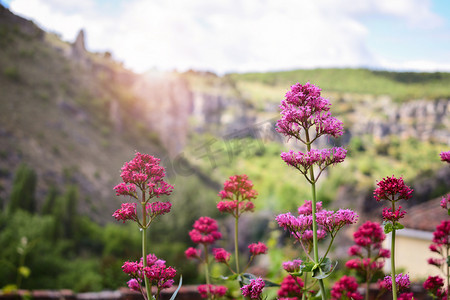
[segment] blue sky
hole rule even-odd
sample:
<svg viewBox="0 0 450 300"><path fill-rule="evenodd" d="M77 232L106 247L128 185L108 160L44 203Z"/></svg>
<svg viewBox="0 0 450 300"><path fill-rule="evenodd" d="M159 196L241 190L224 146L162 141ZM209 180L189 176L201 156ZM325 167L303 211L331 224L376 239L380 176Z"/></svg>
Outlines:
<svg viewBox="0 0 450 300"><path fill-rule="evenodd" d="M450 1L445 0L278 0L65 0L0 0L8 5L13 12L32 20L44 29L60 33L64 40L73 41L78 31L82 28L86 31L87 46L90 51L110 51L116 59L124 62L126 66L138 72L144 72L149 69L170 70L176 69L182 71L189 69L207 70L219 73L280 70L325 67L360 67L404 71L450 71Z"/></svg>

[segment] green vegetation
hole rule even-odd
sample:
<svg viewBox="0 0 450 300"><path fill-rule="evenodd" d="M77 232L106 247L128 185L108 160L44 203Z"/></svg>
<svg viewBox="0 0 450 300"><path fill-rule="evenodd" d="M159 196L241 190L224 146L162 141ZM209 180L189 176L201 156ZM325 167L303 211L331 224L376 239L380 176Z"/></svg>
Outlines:
<svg viewBox="0 0 450 300"><path fill-rule="evenodd" d="M237 83L240 90L248 92L253 98L262 100L275 101L280 101L280 95L283 95L289 86L298 82L305 82L309 81L319 85L325 92L349 93L379 95L390 95L394 100L401 101L405 101L413 99L427 99L450 98L450 73L425 73L376 71L365 69L313 69L311 70L297 70L277 72L259 73L249 73L239 74L235 73L226 75Z"/></svg>

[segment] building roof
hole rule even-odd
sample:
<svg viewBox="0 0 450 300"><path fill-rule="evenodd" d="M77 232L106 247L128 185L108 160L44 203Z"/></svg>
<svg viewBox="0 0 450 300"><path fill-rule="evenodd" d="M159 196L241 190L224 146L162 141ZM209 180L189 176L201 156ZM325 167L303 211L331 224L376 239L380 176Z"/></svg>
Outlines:
<svg viewBox="0 0 450 300"><path fill-rule="evenodd" d="M443 209L440 205L441 197L428 201L414 206L406 209L407 213L404 218L400 220L400 223L405 226L405 228L420 230L425 231L434 232L437 226L444 220L448 220L449 218L447 211Z"/></svg>

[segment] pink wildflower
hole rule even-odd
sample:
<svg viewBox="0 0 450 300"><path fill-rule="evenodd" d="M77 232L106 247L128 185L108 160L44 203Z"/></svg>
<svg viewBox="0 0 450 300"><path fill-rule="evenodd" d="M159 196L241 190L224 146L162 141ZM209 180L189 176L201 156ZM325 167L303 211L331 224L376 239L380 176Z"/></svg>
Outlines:
<svg viewBox="0 0 450 300"><path fill-rule="evenodd" d="M412 293L402 293L399 295L398 296L397 300L410 300L414 299L414 294Z"/></svg>
<svg viewBox="0 0 450 300"><path fill-rule="evenodd" d="M278 297L289 298L301 299L302 297L302 289L304 285L304 284L301 278L292 276L291 275L287 275L283 280L281 284L280 288L277 293Z"/></svg>
<svg viewBox="0 0 450 300"><path fill-rule="evenodd" d="M124 224L126 220L131 220L135 221L137 220L136 207L136 203L122 203L120 209L116 210L112 216L118 221L122 220Z"/></svg>
<svg viewBox="0 0 450 300"><path fill-rule="evenodd" d="M198 290L202 298L209 298L210 295L214 299L219 297L223 297L226 293L228 289L227 287L223 286L218 286L210 284L203 284L199 286L198 285Z"/></svg>
<svg viewBox="0 0 450 300"><path fill-rule="evenodd" d="M440 203L440 206L445 209L450 209L450 194L446 194L448 195L445 195L442 199Z"/></svg>
<svg viewBox="0 0 450 300"><path fill-rule="evenodd" d="M221 238L222 236L218 229L217 221L211 218L207 217L201 217L194 222L193 228L189 233L191 239L194 243L201 244L199 243L206 244L213 244L216 240Z"/></svg>
<svg viewBox="0 0 450 300"><path fill-rule="evenodd" d="M437 244L450 246L450 242L449 238L450 234L450 220L443 220L436 228L435 232L433 234L433 243Z"/></svg>
<svg viewBox="0 0 450 300"><path fill-rule="evenodd" d="M225 181L223 190L219 192L220 199L236 200L240 201L245 200L250 200L256 198L257 192L253 188L253 184L249 179L248 181L248 176L244 174L245 175L235 175L230 177L229 180Z"/></svg>
<svg viewBox="0 0 450 300"><path fill-rule="evenodd" d="M185 254L186 258L190 259L195 258L200 258L201 254L201 249L197 249L192 247L189 247L185 252Z"/></svg>
<svg viewBox="0 0 450 300"><path fill-rule="evenodd" d="M438 299L446 299L443 297L445 294L445 290L443 289L444 285L444 280L439 276L429 276L425 282L423 284L424 289L425 289L432 295Z"/></svg>
<svg viewBox="0 0 450 300"><path fill-rule="evenodd" d="M350 299L359 300L363 299L363 296L357 291L358 285L357 280L353 277L344 275L341 279L334 284L332 289L331 292L331 299L333 300L344 299Z"/></svg>
<svg viewBox="0 0 450 300"><path fill-rule="evenodd" d="M241 289L242 295L246 297L250 297L252 299L260 299L261 294L264 287L265 287L265 283L261 277L255 279L251 279L249 284L248 285L244 285Z"/></svg>
<svg viewBox="0 0 450 300"><path fill-rule="evenodd" d="M348 251L348 255L351 256L362 256L362 250L361 246L355 245L354 245L350 247Z"/></svg>
<svg viewBox="0 0 450 300"><path fill-rule="evenodd" d="M444 152L443 150L440 154L441 160L442 161L449 163L450 163L450 151Z"/></svg>
<svg viewBox="0 0 450 300"><path fill-rule="evenodd" d="M327 133L335 138L343 134L343 129L342 122L331 116L329 112L331 105L327 99L321 97L321 89L307 82L304 86L298 83L292 86L290 90L286 93L285 100L282 101L280 106L282 118L277 123L277 131L286 136L291 136L301 140L301 132L306 130L315 125L316 129L316 138Z"/></svg>
<svg viewBox="0 0 450 300"><path fill-rule="evenodd" d="M323 210L317 213L316 212L316 217L317 223L323 227L326 232L333 234L340 230L343 226L356 223L358 216L354 211L347 209L340 209L336 212Z"/></svg>
<svg viewBox="0 0 450 300"><path fill-rule="evenodd" d="M291 232L291 234L299 233L303 233L305 230L309 229L312 225L312 216L309 216L301 215L297 217L293 216L289 211L288 213L277 215L276 220L279 226Z"/></svg>
<svg viewBox="0 0 450 300"><path fill-rule="evenodd" d="M302 260L296 259L292 261L287 261L282 264L284 270L290 273L295 273L300 271L300 267L303 262Z"/></svg>
<svg viewBox="0 0 450 300"><path fill-rule="evenodd" d="M385 240L386 236L383 231L383 230L379 224L375 222L367 221L359 227L357 231L353 235L355 244L363 247L370 246L374 248L381 248L381 243Z"/></svg>
<svg viewBox="0 0 450 300"><path fill-rule="evenodd" d="M305 200L304 204L302 206L298 207L298 214L301 215L312 215L312 201L310 200ZM318 212L322 210L322 202L320 201L316 203L316 212Z"/></svg>
<svg viewBox="0 0 450 300"><path fill-rule="evenodd" d="M165 175L165 171L163 167L159 165L160 160L150 155L144 154L137 152L134 158L130 162L126 162L122 168L122 171L121 175L123 182L115 187L116 193L119 195L130 195L132 196L138 186L142 190L148 190L147 196L147 200L154 197L158 197L162 195L170 195L173 189L171 185L166 183L163 179Z"/></svg>
<svg viewBox="0 0 450 300"><path fill-rule="evenodd" d="M378 188L374 192L374 196L377 201L385 200L392 201L397 201L401 199L407 200L412 197L411 195L413 191L409 186L405 185L402 177L398 178L398 179L393 176L391 177L383 178L381 182L377 182Z"/></svg>
<svg viewBox="0 0 450 300"><path fill-rule="evenodd" d="M334 147L330 149L313 149L306 153L300 152L295 152L291 149L289 152L285 152L281 153L281 158L289 165L294 167L304 174L314 165L316 165L322 170L330 165L339 163L344 161L346 156L347 150L339 147Z"/></svg>
<svg viewBox="0 0 450 300"><path fill-rule="evenodd" d="M398 209L397 208L393 213L391 208L384 207L382 212L383 220L387 221L396 222L397 222L406 215L406 211L402 210L402 206L399 206Z"/></svg>
<svg viewBox="0 0 450 300"><path fill-rule="evenodd" d="M429 258L428 260L427 258L427 263L431 265L433 265L440 268L445 262L445 259L441 258Z"/></svg>
<svg viewBox="0 0 450 300"><path fill-rule="evenodd" d="M397 290L400 291L404 290L409 288L410 284L410 280L408 275L400 273L396 275L395 279ZM385 288L389 290L390 291L392 291L392 280L390 275L389 275L384 278L385 286Z"/></svg>
<svg viewBox="0 0 450 300"><path fill-rule="evenodd" d="M166 202L154 201L156 202L148 203L147 206L147 213L153 216L162 215L166 214L166 213L170 212L172 204L170 202Z"/></svg>
<svg viewBox="0 0 450 300"><path fill-rule="evenodd" d="M266 254L268 249L266 245L264 243L260 242L256 243L253 243L248 246L249 249L252 256L254 256L262 254Z"/></svg>
<svg viewBox="0 0 450 300"><path fill-rule="evenodd" d="M213 254L216 261L216 262L221 263L228 263L229 259L230 261L231 254L224 249L222 248L217 248L213 249Z"/></svg>
<svg viewBox="0 0 450 300"><path fill-rule="evenodd" d="M130 279L127 283L128 286L130 290L137 291L137 292L141 292L141 288L140 288L141 286L139 282L136 279L132 278L134 279Z"/></svg>

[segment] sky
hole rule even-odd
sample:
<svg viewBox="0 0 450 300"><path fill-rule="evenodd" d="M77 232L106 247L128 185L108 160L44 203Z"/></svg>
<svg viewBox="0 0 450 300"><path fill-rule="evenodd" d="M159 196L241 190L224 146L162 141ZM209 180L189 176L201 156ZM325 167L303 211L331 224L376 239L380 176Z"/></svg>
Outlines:
<svg viewBox="0 0 450 300"><path fill-rule="evenodd" d="M110 51L113 57L135 72L144 72L152 69L185 71L191 69L214 72L220 74L231 72L258 72L313 68L343 67L380 69L398 71L450 72L450 1L444 0L190 0L0 0L15 13L32 20L43 29L60 34L63 40L73 42L80 29L85 29L87 50L94 52Z"/></svg>

